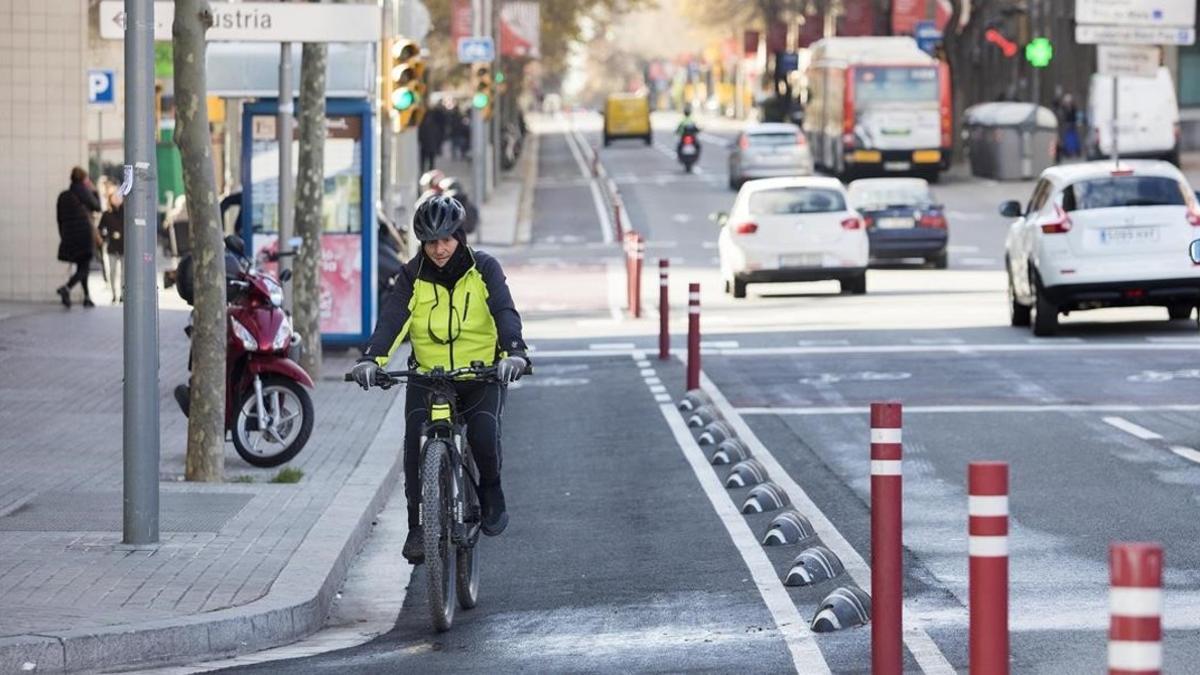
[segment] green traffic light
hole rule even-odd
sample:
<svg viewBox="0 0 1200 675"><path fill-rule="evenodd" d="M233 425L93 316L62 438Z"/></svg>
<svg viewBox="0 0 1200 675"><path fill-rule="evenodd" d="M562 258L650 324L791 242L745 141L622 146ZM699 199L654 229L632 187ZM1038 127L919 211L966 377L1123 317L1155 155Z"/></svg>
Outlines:
<svg viewBox="0 0 1200 675"><path fill-rule="evenodd" d="M503 72L497 71L495 74L495 82L498 84L502 84L505 80L505 76Z"/></svg>
<svg viewBox="0 0 1200 675"><path fill-rule="evenodd" d="M1033 67L1040 68L1044 68L1048 66L1053 57L1054 51L1051 43L1047 38L1041 37L1037 37L1025 46L1025 56L1027 60Z"/></svg>
<svg viewBox="0 0 1200 675"><path fill-rule="evenodd" d="M474 94L472 102L473 107L477 109L483 109L487 107L489 103L489 98L488 94L481 92Z"/></svg>
<svg viewBox="0 0 1200 675"><path fill-rule="evenodd" d="M393 92L392 99L392 103L394 108L399 111L405 111L412 107L416 102L416 96L410 89L400 89Z"/></svg>

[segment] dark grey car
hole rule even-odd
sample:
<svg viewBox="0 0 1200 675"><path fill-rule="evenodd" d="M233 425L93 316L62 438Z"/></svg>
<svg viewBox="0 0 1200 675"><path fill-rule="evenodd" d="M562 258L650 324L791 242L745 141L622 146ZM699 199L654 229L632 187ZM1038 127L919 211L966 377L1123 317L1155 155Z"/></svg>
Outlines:
<svg viewBox="0 0 1200 675"><path fill-rule="evenodd" d="M738 137L729 155L729 187L737 190L745 181L758 178L804 176L813 174L813 159L804 134L796 125L785 123L762 123L748 126Z"/></svg>

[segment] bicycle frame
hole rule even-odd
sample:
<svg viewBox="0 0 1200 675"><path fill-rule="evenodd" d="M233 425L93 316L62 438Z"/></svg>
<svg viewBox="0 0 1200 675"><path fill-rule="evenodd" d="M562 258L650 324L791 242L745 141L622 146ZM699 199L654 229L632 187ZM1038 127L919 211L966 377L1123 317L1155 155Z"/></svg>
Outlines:
<svg viewBox="0 0 1200 675"><path fill-rule="evenodd" d="M465 426L458 417L456 406L456 393L451 383L434 379L428 399L429 417L422 427L420 445L421 449L418 466L425 467L425 457L434 440L444 441L450 452L451 464L454 468L454 478L451 482L451 498L454 505L452 536L452 542L457 546L474 546L478 539L481 521L477 499L467 500L465 494L465 481L470 480L474 491L479 484L479 471L465 441ZM424 512L426 505L421 503L419 522L424 525Z"/></svg>

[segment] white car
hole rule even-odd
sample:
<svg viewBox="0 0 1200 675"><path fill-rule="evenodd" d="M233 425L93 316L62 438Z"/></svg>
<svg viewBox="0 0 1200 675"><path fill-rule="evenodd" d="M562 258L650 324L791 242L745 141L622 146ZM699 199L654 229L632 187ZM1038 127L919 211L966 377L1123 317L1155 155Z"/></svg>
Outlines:
<svg viewBox="0 0 1200 675"><path fill-rule="evenodd" d="M849 207L845 188L837 179L823 177L764 178L747 182L741 188L730 213L716 215L722 228L718 241L720 267L726 290L736 298L745 298L747 283L757 283L839 280L844 293L865 294L869 249L868 236L861 216Z"/></svg>
<svg viewBox="0 0 1200 675"><path fill-rule="evenodd" d="M1011 323L1015 326L1032 326L1035 336L1051 335L1057 330L1058 314L1101 307L1150 305L1167 307L1171 319L1187 319L1200 300L1200 269L1188 257L1189 243L1200 234L1200 204L1183 174L1169 163L1157 161L1123 161L1119 167L1110 160L1052 167L1043 172L1026 207L1013 200L1001 205L1001 215L1018 218L1011 226L1005 243Z"/></svg>

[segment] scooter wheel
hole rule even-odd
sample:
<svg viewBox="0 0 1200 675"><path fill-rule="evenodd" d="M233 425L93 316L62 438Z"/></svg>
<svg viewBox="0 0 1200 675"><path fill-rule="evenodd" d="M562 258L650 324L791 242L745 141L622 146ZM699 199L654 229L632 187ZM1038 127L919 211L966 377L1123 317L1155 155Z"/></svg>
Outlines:
<svg viewBox="0 0 1200 675"><path fill-rule="evenodd" d="M278 376L265 376L262 382L264 403L267 413L276 421L276 433L260 428L255 392L252 387L239 394L231 436L236 450L241 458L253 466L267 468L279 466L291 460L303 449L311 434L314 422L314 411L311 395L303 386L293 380Z"/></svg>

